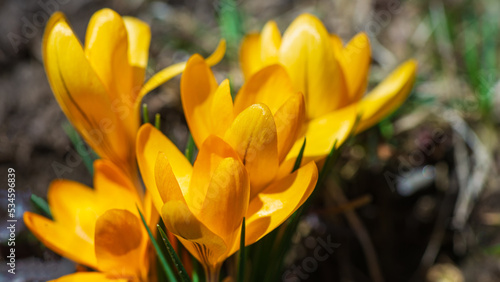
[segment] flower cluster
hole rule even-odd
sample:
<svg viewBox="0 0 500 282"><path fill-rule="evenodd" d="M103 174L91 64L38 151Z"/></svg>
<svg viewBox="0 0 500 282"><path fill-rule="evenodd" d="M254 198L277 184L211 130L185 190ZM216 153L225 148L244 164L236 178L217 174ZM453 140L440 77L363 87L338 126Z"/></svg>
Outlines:
<svg viewBox="0 0 500 282"><path fill-rule="evenodd" d="M47 25L43 41L43 58L48 79L61 109L87 143L102 158L94 163L95 171L93 188L68 180L56 180L49 187L48 200L53 220L27 211L23 217L29 229L50 249L96 272L82 272L62 277L57 281L156 281L154 252L146 229L141 220L142 215L150 229L155 229L160 215L172 239L176 238L204 267L209 281L218 281L220 267L226 259L240 249L242 223L245 222L244 246L253 244L281 225L309 198L318 181L317 163L323 160L333 148L341 145L349 135L360 132L372 126L399 107L411 91L416 72L416 62L411 60L403 64L366 95L370 62L370 44L366 34L361 33L344 45L340 38L329 33L318 19L308 14L300 15L281 36L275 22L266 23L261 33L249 34L243 39L240 51L240 65L246 81L233 100L228 79L218 84L210 68L222 59L226 48L223 39L213 54L206 59L195 53L187 62L173 65L159 72L144 83L151 34L148 25L135 18L121 16L108 8L94 14L88 26L84 47L77 39L63 14L55 13ZM181 73L180 95L188 127L199 151L193 165L161 131L149 124L140 125L140 104L143 96L169 79Z"/></svg>

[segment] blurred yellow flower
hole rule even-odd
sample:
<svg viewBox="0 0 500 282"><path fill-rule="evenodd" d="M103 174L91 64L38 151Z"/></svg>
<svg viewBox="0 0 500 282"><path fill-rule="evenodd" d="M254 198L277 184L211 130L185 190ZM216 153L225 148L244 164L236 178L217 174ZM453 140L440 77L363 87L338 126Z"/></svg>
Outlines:
<svg viewBox="0 0 500 282"><path fill-rule="evenodd" d="M220 267L224 260L239 249L240 234L242 219L246 217L246 245L252 244L277 227L305 202L314 188L318 175L316 165L312 162L281 179L272 183L256 193L251 193L249 176L239 155L230 145L215 135L209 135L201 146L193 167L173 143L151 125L145 124L139 130L137 142L137 153L140 170L147 188L169 231L176 235L183 244L204 266L208 276L208 281L217 281Z"/></svg>
<svg viewBox="0 0 500 282"><path fill-rule="evenodd" d="M94 182L94 189L79 183L67 180L57 180L51 183L48 192L48 201L53 218L52 220L31 212L25 212L23 217L26 225L37 238L53 251L69 259L98 271L90 273L84 272L64 276L56 281L116 281L116 279L124 281L149 281L153 260L148 234L141 221L137 208L140 208L151 228L156 225L158 218L158 213L153 210L149 193L146 193L144 202L142 202L134 185L117 166L107 160L98 160L93 163L95 169Z"/></svg>
<svg viewBox="0 0 500 282"><path fill-rule="evenodd" d="M133 179L138 179L135 158L135 137L140 124L140 105L142 96L183 71L186 63L178 63L160 71L144 84L151 33L147 24L133 17L122 17L110 9L102 9L93 15L88 25L84 48L80 43L63 14L59 12L52 15L46 27L42 45L43 59L47 76L55 96L64 113L94 151L101 157L112 161ZM225 42L222 40L217 49L207 61L213 65L222 59L225 51Z"/></svg>
<svg viewBox="0 0 500 282"><path fill-rule="evenodd" d="M390 74L386 79L365 96L371 56L369 39L366 34L360 33L344 46L341 39L335 35L329 33L319 19L309 14L303 14L294 20L282 37L275 22L271 21L266 24L260 34L249 34L243 40L240 51L240 62L245 78L249 80L267 65L280 64L287 70L295 89L304 94L306 111L306 125L300 134L307 137L307 144L304 155L306 160L322 158L328 154L336 139L339 146L344 140L328 137L338 133L330 128L336 128L339 120L351 119L359 114L361 119L355 130L359 132L372 126L391 113L402 104L410 92L415 80L417 63L413 60L407 61ZM290 152L291 156L296 156L304 140L299 138Z"/></svg>

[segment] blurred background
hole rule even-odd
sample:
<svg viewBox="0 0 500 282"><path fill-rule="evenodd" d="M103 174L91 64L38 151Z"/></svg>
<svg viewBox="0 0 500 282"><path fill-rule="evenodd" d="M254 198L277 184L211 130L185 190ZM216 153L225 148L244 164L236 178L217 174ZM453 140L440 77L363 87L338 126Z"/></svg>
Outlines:
<svg viewBox="0 0 500 282"><path fill-rule="evenodd" d="M90 15L106 6L123 15L135 16L150 24L152 31L148 76L173 63L186 61L193 52L206 56L214 50L221 36L229 40L226 58L214 68L219 83L228 76L235 92L242 85L244 79L238 68L238 43L244 33L260 30L267 20L274 19L283 32L295 17L305 12L319 16L331 33L337 33L346 41L362 30L370 36L373 56L369 87L374 86L406 59L415 58L419 63L418 79L410 98L396 113L343 146L333 174L307 214L302 218L283 272L282 281L500 281L500 197L498 173L499 150L500 95L499 74L500 2L493 0L329 0L220 0L212 1L190 0L155 1L139 0L106 1L88 0L0 0L0 183L6 188L8 167L16 170L16 194L17 218L21 220L23 211L37 209L30 200L31 193L45 199L49 183L56 178L65 178L91 185L90 174L65 131L67 121L53 96L45 75L41 58L41 40L48 17L56 10L63 10L82 42ZM75 271L75 265L53 253L36 240L19 220L16 232L16 281L45 281ZM179 76L147 96L144 101L149 107L150 120L159 112L163 131L183 150L187 139L187 131L179 96ZM5 259L8 249L5 241L8 237L6 208L0 214L0 281L12 281L12 276L7 276ZM315 248L329 246L327 259L311 262ZM7 206L7 192L3 187L0 199L3 208Z"/></svg>

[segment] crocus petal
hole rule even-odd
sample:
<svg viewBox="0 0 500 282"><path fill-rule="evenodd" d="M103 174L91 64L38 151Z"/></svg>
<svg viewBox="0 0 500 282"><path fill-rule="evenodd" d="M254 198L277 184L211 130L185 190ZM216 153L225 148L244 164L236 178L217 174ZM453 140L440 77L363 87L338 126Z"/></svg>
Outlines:
<svg viewBox="0 0 500 282"><path fill-rule="evenodd" d="M140 104L137 98L145 80L145 74L148 61L149 48L151 36L150 27L144 22L133 17L123 17L123 22L124 22L128 37L128 57L129 63L132 69L131 88L130 97L121 103L126 107L127 111L124 110L121 117L124 123L129 125L128 127L132 140L135 140L135 136L140 125L140 112L135 108L136 104Z"/></svg>
<svg viewBox="0 0 500 282"><path fill-rule="evenodd" d="M48 78L57 101L68 118L88 143L101 157L109 159L116 163L121 163L128 167L130 156L127 134L122 128L114 112L110 111L111 105L107 91L85 57L83 49L62 15L58 14L49 21L51 30L46 30L44 37L44 64Z"/></svg>
<svg viewBox="0 0 500 282"><path fill-rule="evenodd" d="M282 223L300 207L308 198L314 189L318 178L318 172L315 162L310 162L293 173L278 181L272 183L251 200L246 217L246 245L252 244L273 230Z"/></svg>
<svg viewBox="0 0 500 282"><path fill-rule="evenodd" d="M260 39L261 61L264 64L261 66L265 66L277 63L279 50L281 43L281 35L276 23L276 22L272 21L268 21L262 30Z"/></svg>
<svg viewBox="0 0 500 282"><path fill-rule="evenodd" d="M54 220L71 230L78 236L91 244L93 241L95 226L95 222L98 216L108 208L98 200L95 192L90 188L77 182L66 180L55 180L50 185L48 192L48 200Z"/></svg>
<svg viewBox="0 0 500 282"><path fill-rule="evenodd" d="M209 266L216 265L225 259L228 249L223 239L210 230L200 221L196 217L189 209L185 201L177 201L173 200L166 203L163 207L161 213L164 222L167 229L178 237L183 245L202 263Z"/></svg>
<svg viewBox="0 0 500 282"><path fill-rule="evenodd" d="M171 165L170 164L168 157L165 152L159 152L156 161L154 172L156 184L159 193L163 204L169 201L185 201L185 194L187 194L189 186L186 185L180 186L176 178ZM182 183L185 184L190 184L188 183Z"/></svg>
<svg viewBox="0 0 500 282"><path fill-rule="evenodd" d="M219 136L223 136L232 123L234 118L233 111L233 103L231 95L230 88L229 80L225 79L220 85L214 93L211 107L210 111L212 116L208 119L211 123L211 134Z"/></svg>
<svg viewBox="0 0 500 282"><path fill-rule="evenodd" d="M181 79L181 98L187 122L196 145L200 148L207 137L211 134L223 135L233 120L233 106L228 81L223 82L218 88L215 78L209 66L201 56L197 55L193 55L189 60L187 64L186 69Z"/></svg>
<svg viewBox="0 0 500 282"><path fill-rule="evenodd" d="M108 273L113 276L122 277L140 277L143 270L147 273L147 269L141 269L143 256L145 239L142 229L142 224L137 216L129 211L118 209L110 209L100 216L96 221L95 236L95 253L99 270Z"/></svg>
<svg viewBox="0 0 500 282"><path fill-rule="evenodd" d="M348 90L349 100L350 103L358 101L362 97L365 92L368 81L368 76L371 58L370 42L368 36L364 33L359 33L342 49L341 53L337 56L345 76Z"/></svg>
<svg viewBox="0 0 500 282"><path fill-rule="evenodd" d="M101 159L94 162L94 191L98 194L100 202L102 201L102 205L109 208L126 209L134 213L137 211L136 206L142 207L142 202L135 187L128 177L115 165L111 162L106 160ZM144 216L149 217L149 212Z"/></svg>
<svg viewBox="0 0 500 282"><path fill-rule="evenodd" d="M242 40L240 47L239 56L240 66L242 71L245 78L248 79L262 67L261 57L260 42L260 33L253 33L245 36Z"/></svg>
<svg viewBox="0 0 500 282"><path fill-rule="evenodd" d="M51 32L54 28L59 22L67 22L67 20L62 12L58 11L53 14L52 14L47 23L44 32L42 42L42 55L44 63L46 63L47 58L48 54L47 55L48 40L51 34Z"/></svg>
<svg viewBox="0 0 500 282"><path fill-rule="evenodd" d="M344 97L347 91L343 77L339 73L339 65L336 58L330 36L321 22L314 16L308 14L304 14L295 19L284 34L280 50L279 59L280 63L285 66L297 90L304 93L306 102L306 110L309 120L323 115L345 104Z"/></svg>
<svg viewBox="0 0 500 282"><path fill-rule="evenodd" d="M251 106L239 114L235 119L231 127L226 133L224 140L235 149L246 168L250 178L252 196L259 192L263 187L273 180L277 172L279 163L278 155L276 126L271 112L267 106L263 104L256 104Z"/></svg>
<svg viewBox="0 0 500 282"><path fill-rule="evenodd" d="M178 181L189 183L189 180L192 173L192 167L190 163L171 141L158 130L150 124L144 124L139 130L137 137L136 148L137 158L142 177L146 187L151 194L154 204L158 211L161 211L163 204L155 179L154 171L158 154L161 151L165 152L173 166L173 171Z"/></svg>
<svg viewBox="0 0 500 282"><path fill-rule="evenodd" d="M193 235L198 240L202 235L196 232L201 232L215 238L215 242L219 242L223 239L214 234L199 221L188 206L185 196L189 187L189 183L184 183L180 186L174 174L167 155L163 152L159 152L158 155L155 168L155 176L158 189L161 199L165 203L160 212L163 220L169 232L167 235L173 234L180 237L183 244L199 261L208 260L200 251L199 247L189 241L181 238L192 238ZM172 214L163 214L162 209L168 209L165 213L176 212L183 212L183 220L177 216ZM226 248L223 241L220 246L224 249ZM194 235L190 230L197 230ZM192 227L185 226L193 223Z"/></svg>
<svg viewBox="0 0 500 282"><path fill-rule="evenodd" d="M295 93L282 105L274 115L274 119L276 124L278 147L278 151L279 161L281 162L286 156L298 137L304 124L305 114L305 109L304 96L300 93Z"/></svg>
<svg viewBox="0 0 500 282"><path fill-rule="evenodd" d="M190 208L196 213L198 218L211 230L225 240L227 246L232 246L235 236L239 233L242 220L246 212L248 206L250 189L248 176L245 168L238 156L230 146L221 139L215 136L210 136L201 148L200 153L193 169L193 179L205 179L208 185L205 191L201 191L199 186L196 182L192 182L190 186L189 196L192 197L203 195L200 207ZM195 200L193 204L198 204Z"/></svg>
<svg viewBox="0 0 500 282"><path fill-rule="evenodd" d="M236 237L240 232L242 220L246 213L248 207L250 187L249 180L245 168L239 159L231 158L227 158L222 160L214 172L212 177L201 209L198 218L215 233L225 240L227 246L232 246Z"/></svg>
<svg viewBox="0 0 500 282"><path fill-rule="evenodd" d="M90 281L95 282L126 282L130 280L128 279L120 278L116 278L104 273L94 272L79 272L73 274L67 275L57 279L49 281L50 282L86 282Z"/></svg>
<svg viewBox="0 0 500 282"><path fill-rule="evenodd" d="M183 192L180 187L169 163L169 159L165 153L159 153L155 170L157 184L165 201L161 211L161 215L167 229L178 237L185 247L200 261L209 265L216 264L221 258L227 250L224 240L206 227L193 213L189 207L183 195Z"/></svg>
<svg viewBox="0 0 500 282"><path fill-rule="evenodd" d="M36 214L29 212L25 212L23 218L26 225L35 236L46 246L55 252L69 259L81 264L94 268L97 266L93 245L93 243L83 239L74 232L74 230L66 228L63 224L58 223Z"/></svg>
<svg viewBox="0 0 500 282"><path fill-rule="evenodd" d="M148 61L149 49L150 42L151 38L151 33L149 25L142 21L136 18L132 17L124 16L123 19L124 24L127 31L128 39L128 59L131 66L140 67L138 68L146 69ZM144 80L144 77L141 79Z"/></svg>
<svg viewBox="0 0 500 282"><path fill-rule="evenodd" d="M132 69L129 63L128 56L128 40L127 31L125 25L121 16L112 10L105 8L95 13L90 20L86 35L85 44L85 53L92 67L97 74L109 93L111 100L128 101L128 96L131 96L132 86Z"/></svg>
<svg viewBox="0 0 500 282"><path fill-rule="evenodd" d="M350 112L352 113L336 111L319 118L315 119L308 123L306 131L304 135L307 139L307 144L304 153L305 156L311 156L324 157L330 152L334 144L338 147L343 144L352 131L356 118L356 111ZM298 154L303 143L303 139L299 139L294 145L290 152L291 155L298 155Z"/></svg>
<svg viewBox="0 0 500 282"><path fill-rule="evenodd" d="M181 79L181 98L187 122L194 140L197 146L201 147L205 139L210 135L211 127L210 119L213 118L211 115L213 96L217 88L217 82L209 66L201 56L195 54L188 60L186 68Z"/></svg>
<svg viewBox="0 0 500 282"><path fill-rule="evenodd" d="M353 128L356 122L357 108L353 107L336 111L319 118L313 120L308 123L304 135L307 140L302 161L302 163L306 163L310 161L318 161L326 157L330 152L335 144L336 149L343 144L353 132ZM281 178L287 175L291 172L304 141L304 136L296 141L283 162L281 164L277 178Z"/></svg>
<svg viewBox="0 0 500 282"><path fill-rule="evenodd" d="M162 84L174 77L183 72L186 66L186 62L182 62L170 66L162 70L151 77L144 85L139 94L138 101L142 100L142 97ZM206 59L206 63L210 66L217 64L223 57L225 53L226 47L226 42L223 38L219 43L215 51Z"/></svg>
<svg viewBox="0 0 500 282"><path fill-rule="evenodd" d="M363 115L355 132L360 132L372 126L391 113L401 105L405 101L411 90L415 81L417 66L417 62L414 60L409 60L400 66L394 71L382 82L363 98L359 104L359 113Z"/></svg>
<svg viewBox="0 0 500 282"><path fill-rule="evenodd" d="M333 45L334 50L337 52L336 54L340 53L341 52L343 48L343 44L344 44L342 39L338 36L334 34L330 34L330 39Z"/></svg>
<svg viewBox="0 0 500 282"><path fill-rule="evenodd" d="M206 140L201 147L193 168L193 172L189 188L185 197L190 209L198 216L203 205L212 179L215 175L215 171L224 159L229 158L238 159L239 157L233 148L227 143L217 136L211 135ZM183 187L180 188L185 191Z"/></svg>
<svg viewBox="0 0 500 282"><path fill-rule="evenodd" d="M292 96L297 93L294 88L291 80L285 69L280 65L275 64L264 68L253 75L242 87L236 96L234 107L235 114L237 114L253 104L260 103L267 105L273 114Z"/></svg>
<svg viewBox="0 0 500 282"><path fill-rule="evenodd" d="M240 49L240 65L245 78L248 79L262 68L269 65L278 63L278 56L281 43L281 35L279 29L274 21L268 21L260 34L257 33L249 34L243 38Z"/></svg>

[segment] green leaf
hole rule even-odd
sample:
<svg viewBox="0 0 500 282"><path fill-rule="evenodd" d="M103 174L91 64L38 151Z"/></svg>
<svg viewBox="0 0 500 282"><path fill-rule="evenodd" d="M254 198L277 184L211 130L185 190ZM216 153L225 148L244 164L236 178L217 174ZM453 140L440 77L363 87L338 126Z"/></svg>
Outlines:
<svg viewBox="0 0 500 282"><path fill-rule="evenodd" d="M299 153L297 157L293 168L292 173L298 169L299 168L300 168L303 157L304 152L306 144L306 138L304 138L304 141L301 148Z"/></svg>
<svg viewBox="0 0 500 282"><path fill-rule="evenodd" d="M168 252L174 264L178 271L178 273L181 279L181 281L186 282L190 281L190 279L181 261L170 243L167 237L167 236L163 230L158 224L157 227L164 242Z"/></svg>
<svg viewBox="0 0 500 282"><path fill-rule="evenodd" d="M69 138L76 150L79 155L82 159L87 169L92 176L94 174L93 165L93 161L98 158L97 154L90 148L87 147L77 131L75 129L69 122L63 124L63 129Z"/></svg>
<svg viewBox="0 0 500 282"><path fill-rule="evenodd" d="M149 123L149 114L148 107L146 103L144 103L142 109L143 107L143 123Z"/></svg>
<svg viewBox="0 0 500 282"><path fill-rule="evenodd" d="M48 203L42 198L34 194L31 194L30 200L36 207L44 213L44 215L51 219L53 219Z"/></svg>
<svg viewBox="0 0 500 282"><path fill-rule="evenodd" d="M194 142L194 140L190 132L188 138L188 139L185 151L185 155L186 157L190 162L192 165L194 162L194 151L196 150L196 146Z"/></svg>
<svg viewBox="0 0 500 282"><path fill-rule="evenodd" d="M191 259L193 266L192 278L192 282L205 282L204 270L200 262L195 258L191 255Z"/></svg>
<svg viewBox="0 0 500 282"><path fill-rule="evenodd" d="M158 113L156 113L155 116L155 128L159 130L160 130L161 122L160 118L160 114Z"/></svg>
<svg viewBox="0 0 500 282"><path fill-rule="evenodd" d="M168 263L164 255L161 251L160 247L156 241L144 218L144 217L139 208L138 206L137 209L140 215L142 222L145 227L147 231L151 241L160 261L160 263L166 274L168 278L168 281L178 281L172 269Z"/></svg>
<svg viewBox="0 0 500 282"><path fill-rule="evenodd" d="M219 0L219 27L221 31L223 37L227 40L228 46L227 54L230 58L238 56L237 54L239 43L244 33L243 28L240 12L238 8L238 5L235 0Z"/></svg>
<svg viewBox="0 0 500 282"><path fill-rule="evenodd" d="M245 217L243 217L242 225L241 230L240 242L239 259L238 273L238 277L237 281L242 282L244 281L245 275L245 266L246 262L245 247Z"/></svg>

